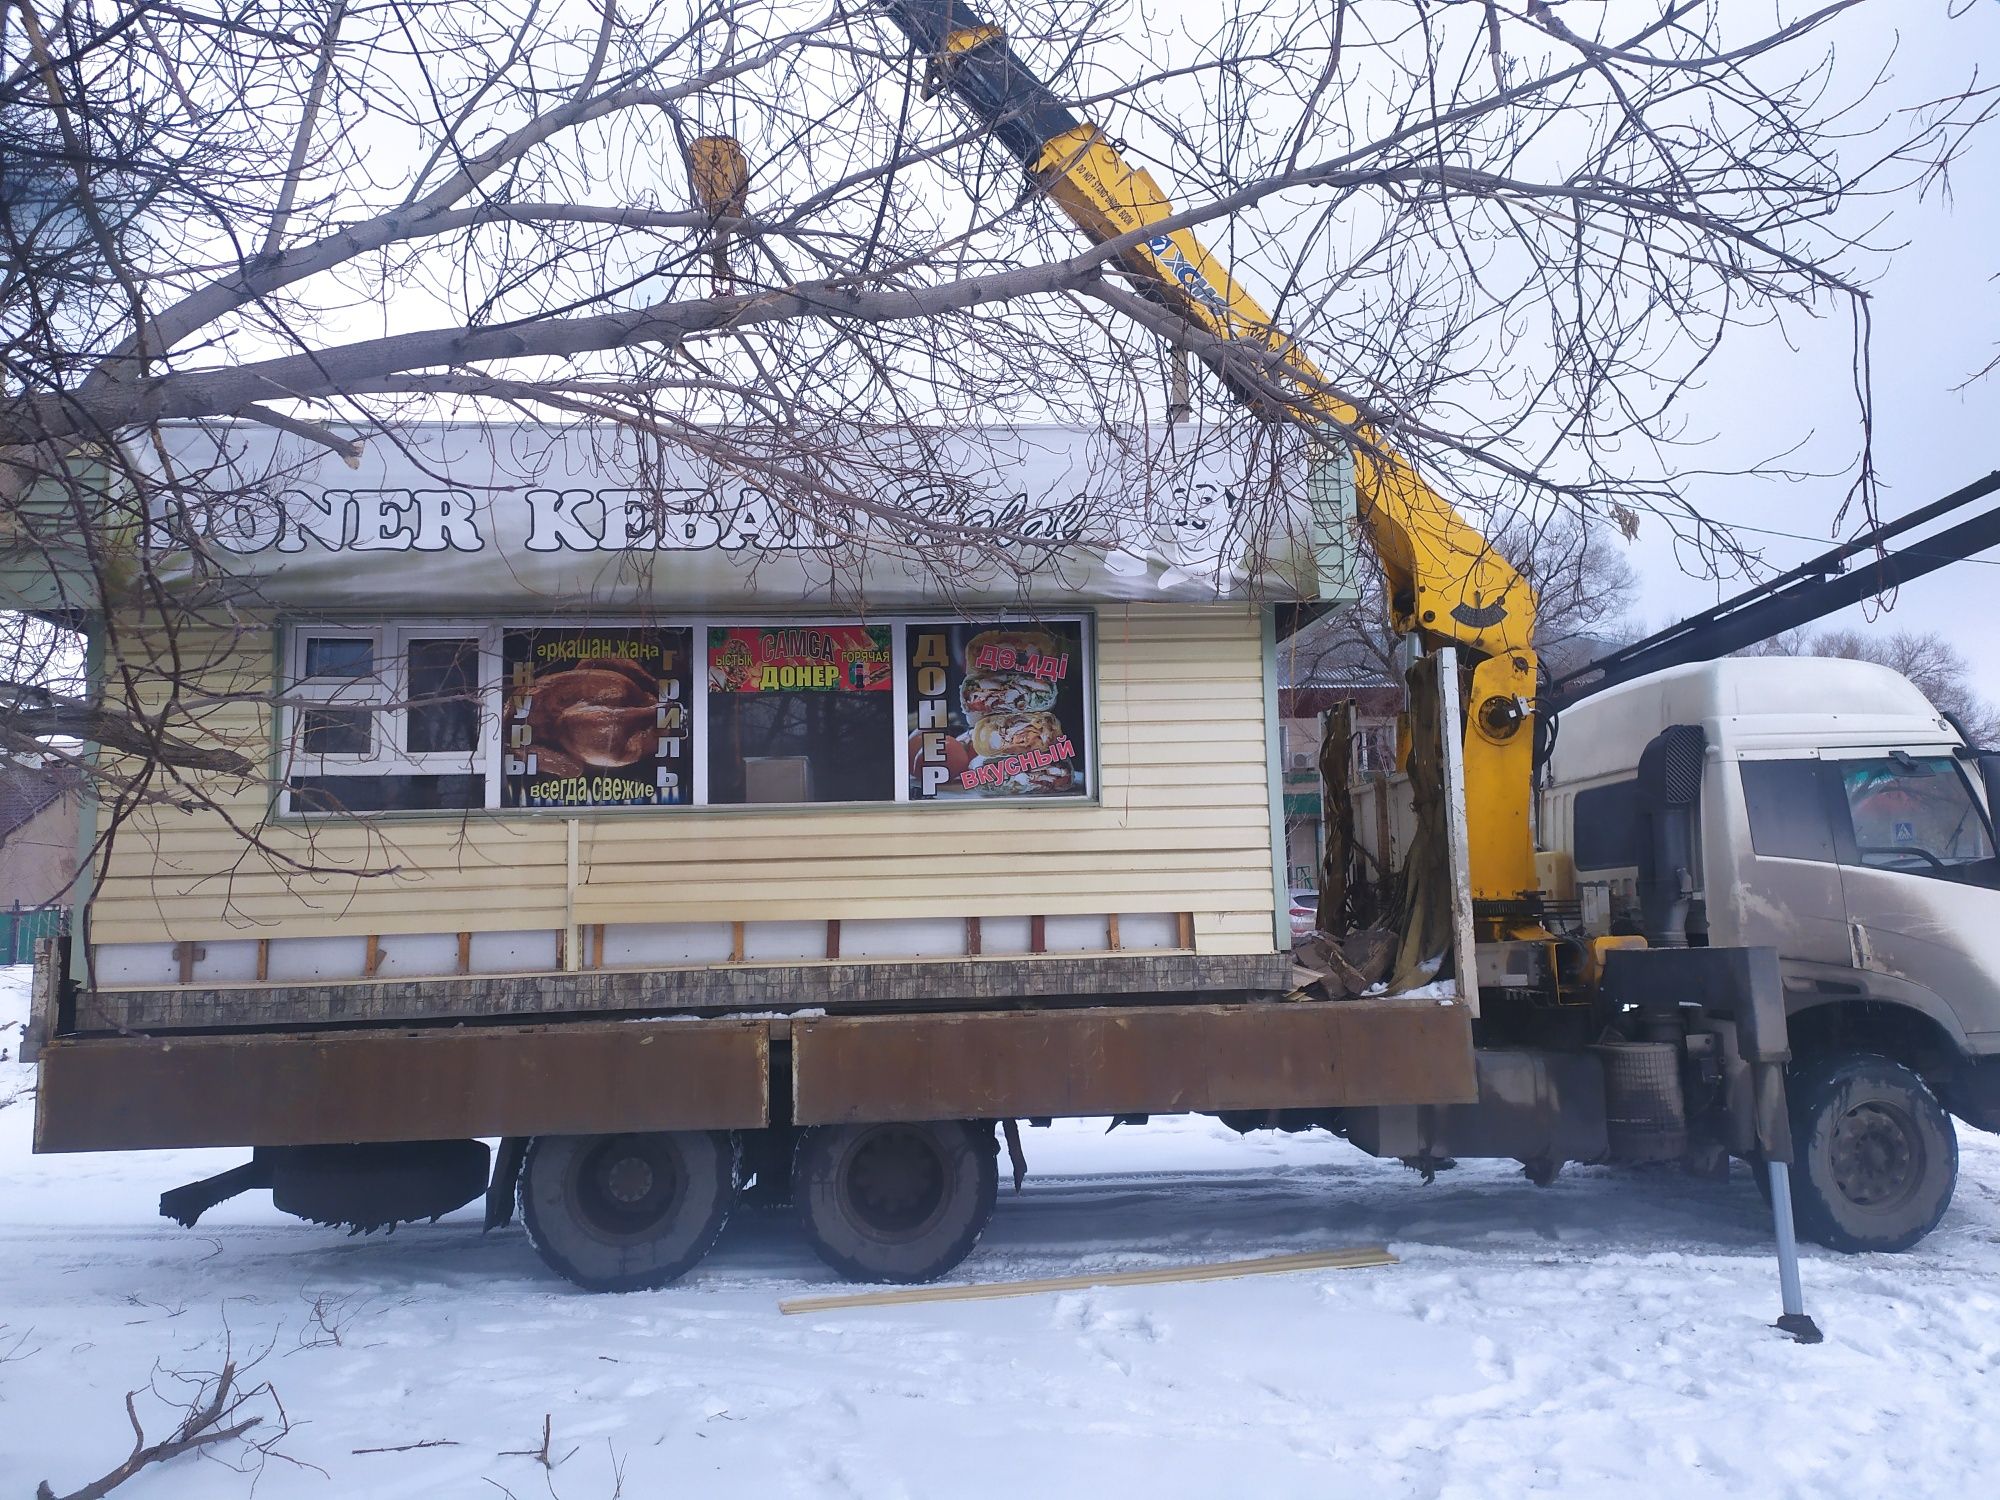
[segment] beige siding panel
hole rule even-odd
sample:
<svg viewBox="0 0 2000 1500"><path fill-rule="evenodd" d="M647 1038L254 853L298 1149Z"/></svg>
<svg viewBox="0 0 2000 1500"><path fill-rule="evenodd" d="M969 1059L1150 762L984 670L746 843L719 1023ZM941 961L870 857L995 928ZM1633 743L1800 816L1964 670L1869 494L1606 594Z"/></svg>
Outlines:
<svg viewBox="0 0 2000 1500"><path fill-rule="evenodd" d="M578 903L626 900L649 903L664 920L692 920L677 913L700 905L709 919L719 910L729 919L761 917L766 904L803 888L817 889L822 900L844 908L858 896L914 899L939 890L935 860L859 859L809 872L785 864L676 866L664 880L658 870L627 866L622 879L605 867L578 888ZM1098 897L1110 882L1122 894L1170 892L1210 901L1222 894L1243 895L1269 885L1268 870L1218 869L1215 862L1183 853L1170 860L1155 854L1138 869L1103 858L1095 865L1062 863L1058 870L998 870L980 879L976 901L960 890L951 895L959 911L977 911L986 898L1004 893L1037 894L1053 903L1039 910L1095 914L1107 909L1083 899ZM233 912L260 917L277 916L290 907L362 917L416 907L427 914L443 910L450 897L426 890L437 879L374 883L360 892L234 888L226 893ZM490 905L563 899L566 882L510 878L491 871L479 881L478 895L461 888L462 910L478 910L480 898ZM161 882L134 897L156 911L193 915L224 900L225 892L205 882ZM826 889L836 883L845 888L837 897ZM481 928L510 925L486 921ZM123 894L123 884L106 894Z"/></svg>
<svg viewBox="0 0 2000 1500"><path fill-rule="evenodd" d="M1180 644L1163 644L1155 650L1120 661L1104 663L1100 672L1099 683L1116 689L1127 683L1143 682L1164 684L1176 681L1194 681L1225 676L1236 664L1245 642L1227 640ZM1257 637L1250 637L1247 644L1258 645Z"/></svg>
<svg viewBox="0 0 2000 1500"><path fill-rule="evenodd" d="M167 873L167 866L237 872L238 877L266 867L283 879L310 882L331 871L333 878L351 878L357 874L392 870L426 875L457 870L489 871L565 864L565 832L561 822L502 840L478 837L414 838L365 839L345 836L296 837L293 829L275 825L260 832L273 857L267 859L250 850L223 825L202 830L199 839L177 834L160 851L161 873ZM121 835L121 842L133 842L128 835Z"/></svg>
<svg viewBox="0 0 2000 1500"><path fill-rule="evenodd" d="M1100 881L1077 893L980 891L976 909L982 917L1084 916L1102 915L1108 904L1162 908L1176 895L1188 907L1196 898L1246 903L1252 895L1207 891L1152 892L1141 888L1122 890L1114 900L1104 895L1104 883ZM601 895L580 893L576 919L582 923L718 922L741 918L746 909L740 897L663 907L655 893L637 889L631 901L605 902ZM842 920L961 917L968 913L968 898L962 894L882 894L873 888L840 897L837 910ZM789 886L792 896L759 901L750 920L820 922L829 917L829 898ZM1267 916L1263 941L1251 947L1197 948L1202 952L1270 952L1271 945Z"/></svg>
<svg viewBox="0 0 2000 1500"><path fill-rule="evenodd" d="M815 862L837 861L850 873L856 868L854 840L846 835L788 836L774 833L756 837L674 840L665 851L659 841L595 839L585 830L580 859L589 866L586 884L617 877L629 866L648 867L659 863L663 852L688 865L721 864L729 866L764 860L790 862L815 877L833 872ZM1037 848L1044 854L1100 868L1121 868L1129 856L1143 852L1150 862L1166 867L1180 866L1184 860L1201 869L1221 855L1267 852L1260 831L1226 823L1204 829L1096 826L1037 831ZM1018 831L952 835L952 851L959 858L1005 857L1019 851ZM898 840L882 831L873 835L867 857L898 865L933 859L932 853L896 850Z"/></svg>
<svg viewBox="0 0 2000 1500"><path fill-rule="evenodd" d="M837 871L843 891L830 890L831 879L816 884L778 866L734 872L723 886L715 876L675 874L674 882L600 881L578 887L579 912L586 904L624 902L649 904L658 914L653 920L689 920L678 913L702 907L705 921L720 913L729 918L761 919L768 904L804 890L812 892L822 903L815 915L845 915L848 904L862 898L913 902L933 897L957 903L954 912L980 911L988 900L1005 895L1050 904L1021 910L1094 914L1110 909L1104 905L1107 882L1115 882L1119 896L1172 894L1213 905L1222 897L1251 896L1270 887L1268 861L1264 870L1158 869L1149 860L1143 869L994 872L979 881L976 898L963 889L941 888L938 874L913 868L901 873ZM1137 909L1160 910L1155 903Z"/></svg>
<svg viewBox="0 0 2000 1500"><path fill-rule="evenodd" d="M1255 932L1203 935L1198 933L1196 951L1203 956L1219 956L1264 954L1272 952L1272 935L1260 924Z"/></svg>
<svg viewBox="0 0 2000 1500"><path fill-rule="evenodd" d="M1164 700L1159 703L1110 700L1100 701L1100 718L1110 720L1117 736L1106 746L1115 753L1123 743L1185 732L1212 734L1255 730L1261 713L1261 698L1239 702L1211 702L1175 704Z"/></svg>
<svg viewBox="0 0 2000 1500"><path fill-rule="evenodd" d="M1132 771L1134 781L1139 779L1139 768L1203 765L1226 756L1233 759L1247 756L1253 751L1262 759L1263 735L1240 736L1233 725L1223 732L1208 734L1192 732L1200 726L1191 723L1179 727L1174 736L1134 741L1122 763Z"/></svg>
<svg viewBox="0 0 2000 1500"><path fill-rule="evenodd" d="M1196 951L1201 954L1238 954L1270 952L1274 944L1273 917L1269 904L1268 863L1264 905L1259 909L1217 912L1199 911L1195 913Z"/></svg>
<svg viewBox="0 0 2000 1500"><path fill-rule="evenodd" d="M1109 803L1061 807L985 803L955 806L833 810L806 815L766 811L724 814L658 813L580 819L582 842L604 851L627 850L642 856L702 857L707 847L783 850L828 842L849 843L862 834L871 839L950 840L954 847L985 839L1005 839L1017 850L1023 837L1062 840L1070 837L1118 841L1143 833L1172 838L1183 829L1240 828L1247 840L1259 836L1264 830L1243 825L1239 814L1225 809L1173 821L1128 825L1117 807ZM1196 830L1179 847L1211 847L1217 835ZM562 822L553 825L560 844Z"/></svg>
<svg viewBox="0 0 2000 1500"><path fill-rule="evenodd" d="M1244 702L1261 702L1261 695L1242 694L1208 668L1196 669L1169 659L1157 674L1100 677L1099 704L1129 705L1140 714L1157 716L1177 709L1194 713L1212 702L1224 710ZM1187 692L1188 685L1214 685L1215 696L1194 697Z"/></svg>
<svg viewBox="0 0 2000 1500"><path fill-rule="evenodd" d="M1113 810L1130 810L1135 814L1150 810L1213 809L1242 809L1238 816L1251 816L1261 825L1268 825L1268 797L1262 781L1254 786L1236 783L1177 784L1163 785L1114 781L1107 775L1104 801ZM1198 769L1203 777L1218 775L1218 768L1206 764Z"/></svg>
<svg viewBox="0 0 2000 1500"><path fill-rule="evenodd" d="M808 815L763 811L724 814L638 813L580 819L582 847L597 859L686 860L753 857L827 858L853 852L856 840L944 842L964 854L1018 851L1025 837L1047 850L1259 847L1266 836L1265 817L1246 818L1241 808L1251 799L1232 790L1226 800L1213 788L1159 788L1147 785L1131 788L1136 802L1187 808L1168 821L1130 819L1117 799L1060 809L1014 805L896 809L843 809ZM318 864L374 869L395 864L419 873L564 865L566 819L538 815L470 825L383 824L386 838L368 840L347 829L325 830L310 840L279 824L261 831L273 846ZM120 835L121 854L144 853L143 870L120 858L118 874L145 878L196 868L241 879L259 864L237 835L218 821L189 819L153 864L154 845L129 828ZM311 881L314 875L280 872L279 879ZM1264 807L1262 785L1255 789L1255 807Z"/></svg>
<svg viewBox="0 0 2000 1500"><path fill-rule="evenodd" d="M152 905L186 912L227 899L234 911L277 910L290 903L306 910L345 910L358 914L420 905L435 908L444 896L431 890L441 882L441 875L372 879L356 888L354 882L286 883L269 878L254 882L180 878L155 880L148 888L136 888L128 881L106 883L104 894L111 901L126 897ZM537 892L562 892L565 887L564 872L558 868L552 880L538 872L480 871L477 888L496 899L533 898ZM470 887L461 885L458 890L469 895Z"/></svg>
<svg viewBox="0 0 2000 1500"><path fill-rule="evenodd" d="M280 855L321 867L305 875L245 845L221 817L150 810L122 831L92 911L96 942L503 930L601 922L775 921L972 915L1097 915L1109 911L1192 911L1200 952L1269 952L1272 915L1260 625L1255 609L1133 606L1099 613L1096 700L1100 796L1097 804L1019 804L814 810L669 811L580 817L574 912L569 909L568 818L549 814L382 820L368 824L267 820L269 789L253 783L229 790L229 807ZM268 692L270 643L254 634L209 645L217 691ZM205 715L204 727L262 764L268 734L260 705L232 702Z"/></svg>

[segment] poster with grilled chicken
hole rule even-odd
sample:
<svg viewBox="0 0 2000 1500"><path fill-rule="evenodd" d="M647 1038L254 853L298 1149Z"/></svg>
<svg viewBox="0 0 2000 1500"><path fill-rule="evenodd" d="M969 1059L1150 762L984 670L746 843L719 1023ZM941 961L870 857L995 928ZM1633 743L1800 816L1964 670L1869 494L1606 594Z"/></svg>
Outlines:
<svg viewBox="0 0 2000 1500"><path fill-rule="evenodd" d="M522 629L504 633L503 652L507 684L503 805L517 807L592 807L682 805L692 800L692 632L688 629Z"/></svg>
<svg viewBox="0 0 2000 1500"><path fill-rule="evenodd" d="M1012 624L955 623L906 626L909 790L912 800L970 797L1064 796L1087 793L1083 627L1079 620Z"/></svg>

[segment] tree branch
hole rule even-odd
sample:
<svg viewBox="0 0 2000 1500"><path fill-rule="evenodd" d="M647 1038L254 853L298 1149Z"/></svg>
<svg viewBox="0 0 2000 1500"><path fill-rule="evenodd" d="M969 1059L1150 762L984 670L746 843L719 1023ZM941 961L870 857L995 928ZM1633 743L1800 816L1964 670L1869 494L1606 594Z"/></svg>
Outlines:
<svg viewBox="0 0 2000 1500"><path fill-rule="evenodd" d="M62 737L72 738L189 770L247 776L256 774L256 764L243 755L214 744L195 744L167 735L147 721L32 685L0 681L0 694L10 695L12 701L0 705L0 725L10 732L31 739Z"/></svg>
<svg viewBox="0 0 2000 1500"><path fill-rule="evenodd" d="M148 1445L135 1406L136 1391L128 1393L125 1400L126 1413L134 1434L134 1446L126 1460L100 1478L67 1495L59 1498L45 1479L38 1486L35 1500L99 1500L149 1465L163 1463L180 1455L236 1439L262 1423L258 1415L225 1424L225 1419L236 1412L246 1398L234 1388L236 1370L233 1362L225 1362L207 1399L190 1408L169 1438Z"/></svg>

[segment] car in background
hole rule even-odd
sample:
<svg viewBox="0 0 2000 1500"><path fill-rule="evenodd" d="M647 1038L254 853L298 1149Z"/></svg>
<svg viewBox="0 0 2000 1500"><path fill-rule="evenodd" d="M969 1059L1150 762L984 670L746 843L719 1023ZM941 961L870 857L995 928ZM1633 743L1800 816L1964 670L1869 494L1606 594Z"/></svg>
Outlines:
<svg viewBox="0 0 2000 1500"><path fill-rule="evenodd" d="M1293 888L1290 892L1289 920L1292 939L1296 943L1307 939L1317 930L1319 897L1317 891L1310 888Z"/></svg>

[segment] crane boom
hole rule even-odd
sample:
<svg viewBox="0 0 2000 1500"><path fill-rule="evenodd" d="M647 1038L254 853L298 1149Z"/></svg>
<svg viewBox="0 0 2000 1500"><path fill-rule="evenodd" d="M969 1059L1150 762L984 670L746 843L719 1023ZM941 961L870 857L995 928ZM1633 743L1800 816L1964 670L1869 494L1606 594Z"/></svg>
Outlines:
<svg viewBox="0 0 2000 1500"><path fill-rule="evenodd" d="M1267 382L1247 382L1239 363L1219 357L1230 346L1255 346L1269 383L1288 389L1288 414L1317 428L1332 428L1353 453L1358 519L1387 576L1391 625L1434 646L1456 645L1474 662L1465 736L1471 883L1478 902L1512 902L1536 885L1529 807L1532 791L1531 719L1536 677L1532 639L1537 601L1532 585L1410 465L1378 439L1356 406L1335 394L1325 376L1188 226L1171 226L1173 204L1147 171L1130 163L1098 127L1080 118L1025 65L1000 31L961 0L888 0L887 14L929 60L928 89L952 94L1020 161L1032 180L1094 244L1130 239L1120 258L1140 289L1213 338L1200 352L1226 384L1257 406L1271 404Z"/></svg>

